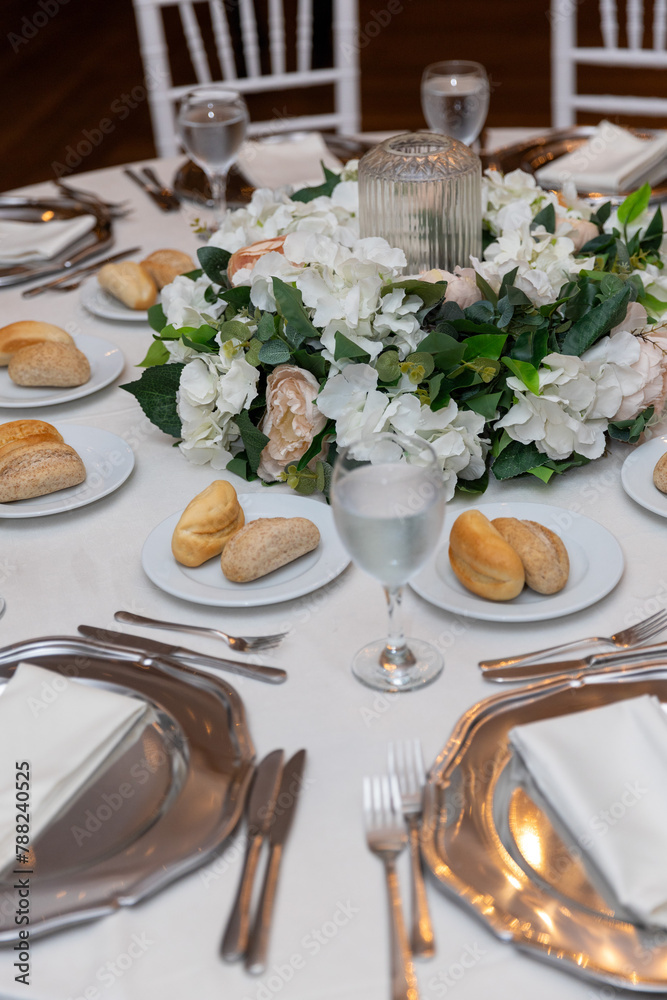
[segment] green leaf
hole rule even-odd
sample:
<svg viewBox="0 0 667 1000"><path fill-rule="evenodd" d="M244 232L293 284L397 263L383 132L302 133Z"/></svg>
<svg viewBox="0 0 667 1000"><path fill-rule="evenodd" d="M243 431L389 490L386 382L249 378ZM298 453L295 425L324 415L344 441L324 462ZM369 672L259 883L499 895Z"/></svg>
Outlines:
<svg viewBox="0 0 667 1000"><path fill-rule="evenodd" d="M207 353L209 354L216 353L216 347L204 342L195 341L184 335L181 339L184 346L190 347L200 353Z"/></svg>
<svg viewBox="0 0 667 1000"><path fill-rule="evenodd" d="M507 338L507 334L483 334L467 338L464 342L465 347L462 360L467 361L479 357L490 358L496 360L500 358Z"/></svg>
<svg viewBox="0 0 667 1000"><path fill-rule="evenodd" d="M237 287L228 289L220 293L219 298L227 302L238 311L249 307L250 303L250 286L239 286Z"/></svg>
<svg viewBox="0 0 667 1000"><path fill-rule="evenodd" d="M207 246L199 248L197 252L198 259L204 272L210 280L219 285L225 286L227 282L226 272L228 263L231 256L229 252L217 247Z"/></svg>
<svg viewBox="0 0 667 1000"><path fill-rule="evenodd" d="M386 383L393 383L399 378L401 373L398 352L394 350L390 350L379 355L375 362L375 366L380 380ZM432 360L431 354L428 357Z"/></svg>
<svg viewBox="0 0 667 1000"><path fill-rule="evenodd" d="M285 323L284 338L292 349L298 349L303 343L307 339L305 334L299 331L290 323Z"/></svg>
<svg viewBox="0 0 667 1000"><path fill-rule="evenodd" d="M492 470L496 479L503 480L518 476L538 467L544 461L544 455L539 453L535 444L526 445L512 439L509 443L495 459L493 463Z"/></svg>
<svg viewBox="0 0 667 1000"><path fill-rule="evenodd" d="M606 201L591 216L590 221L601 229L610 217L612 206L611 201Z"/></svg>
<svg viewBox="0 0 667 1000"><path fill-rule="evenodd" d="M663 221L662 209L658 206L650 223L641 237L640 246L645 251L659 251L662 241L664 224Z"/></svg>
<svg viewBox="0 0 667 1000"><path fill-rule="evenodd" d="M490 323L494 315L494 307L492 303L485 300L481 300L467 307L464 312L466 319L474 323Z"/></svg>
<svg viewBox="0 0 667 1000"><path fill-rule="evenodd" d="M511 357L516 360L530 362L536 369L548 351L548 331L546 327L534 330L526 330L517 337L509 352Z"/></svg>
<svg viewBox="0 0 667 1000"><path fill-rule="evenodd" d="M651 185L647 182L638 189L627 197L618 208L617 216L620 223L624 226L638 218L648 207L651 195Z"/></svg>
<svg viewBox="0 0 667 1000"><path fill-rule="evenodd" d="M488 486L488 480L489 478L488 469L485 469L484 473L478 479L472 480L467 480L459 479L456 485L458 490L465 493L477 494L481 494L485 492Z"/></svg>
<svg viewBox="0 0 667 1000"><path fill-rule="evenodd" d="M545 483L548 483L551 478L554 474L554 470L550 469L545 466L538 467L527 470L529 474L534 475Z"/></svg>
<svg viewBox="0 0 667 1000"><path fill-rule="evenodd" d="M288 361L291 353L288 345L280 339L275 338L263 344L259 352L259 359L261 363L275 366Z"/></svg>
<svg viewBox="0 0 667 1000"><path fill-rule="evenodd" d="M188 272L184 272L181 276L189 279L195 282L204 273L202 269L196 269Z"/></svg>
<svg viewBox="0 0 667 1000"><path fill-rule="evenodd" d="M619 440L633 444L637 442L654 413L654 407L650 406L633 419L613 422L608 425L608 432L610 437Z"/></svg>
<svg viewBox="0 0 667 1000"><path fill-rule="evenodd" d="M382 287L382 296L394 289L404 289L407 295L417 295L429 310L437 305L443 300L446 290L446 282L442 281L433 283L419 280L420 279L403 279Z"/></svg>
<svg viewBox="0 0 667 1000"><path fill-rule="evenodd" d="M167 327L167 319L162 306L159 302L148 308L147 315L149 324L153 330L160 334L166 325Z"/></svg>
<svg viewBox="0 0 667 1000"><path fill-rule="evenodd" d="M338 331L335 335L335 343L334 358L337 362L341 358L361 358L369 360L369 355L363 348L355 344L344 335Z"/></svg>
<svg viewBox="0 0 667 1000"><path fill-rule="evenodd" d="M420 366L425 370L421 380L428 378L433 373L435 366L433 356L429 353L422 351L418 351L407 356L406 361L411 364Z"/></svg>
<svg viewBox="0 0 667 1000"><path fill-rule="evenodd" d="M444 321L452 323L457 320L461 320L465 318L465 313L457 303L453 301L446 301L442 303L440 310L440 319Z"/></svg>
<svg viewBox="0 0 667 1000"><path fill-rule="evenodd" d="M480 394L467 399L465 406L489 420L493 419L498 407L498 404L503 394L502 392Z"/></svg>
<svg viewBox="0 0 667 1000"><path fill-rule="evenodd" d="M265 342L272 338L276 332L276 326L274 314L268 312L264 312L261 317L258 323L255 335L260 341Z"/></svg>
<svg viewBox="0 0 667 1000"><path fill-rule="evenodd" d="M250 339L250 330L249 326L237 320L228 320L221 324L219 332L221 343L234 339L243 343Z"/></svg>
<svg viewBox="0 0 667 1000"><path fill-rule="evenodd" d="M561 345L561 353L578 356L582 354L623 319L626 313L632 290L627 284L623 289L610 297L584 315L574 323L567 333Z"/></svg>
<svg viewBox="0 0 667 1000"><path fill-rule="evenodd" d="M226 469L246 481L250 481L254 480L258 477L249 472L248 466L248 462L244 452L242 452L230 460L226 465Z"/></svg>
<svg viewBox="0 0 667 1000"><path fill-rule="evenodd" d="M631 265L631 251L622 240L617 238L615 242L617 262L621 267L629 269Z"/></svg>
<svg viewBox="0 0 667 1000"><path fill-rule="evenodd" d="M139 380L119 387L135 396L148 419L161 430L174 437L181 437L181 422L176 409L176 396L184 364L173 363L145 368Z"/></svg>
<svg viewBox="0 0 667 1000"><path fill-rule="evenodd" d="M305 337L319 339L320 333L313 325L304 308L300 291L287 284L277 277L273 277L273 290L279 314L299 332Z"/></svg>
<svg viewBox="0 0 667 1000"><path fill-rule="evenodd" d="M614 237L606 233L602 233L591 239L578 251L577 256L591 256L603 253L610 249L615 243Z"/></svg>
<svg viewBox="0 0 667 1000"><path fill-rule="evenodd" d="M250 419L248 412L244 410L234 418L239 429L247 457L249 469L251 473L256 474L261 457L261 452L270 439L254 425Z"/></svg>
<svg viewBox="0 0 667 1000"><path fill-rule="evenodd" d="M315 187L305 187L295 192L290 196L292 201L307 203L321 196L330 196L341 179L340 175L330 170L322 163L325 179L323 183Z"/></svg>
<svg viewBox="0 0 667 1000"><path fill-rule="evenodd" d="M437 354L446 351L460 349L461 355L465 346L449 334L433 330L429 333L419 345L420 351L426 351L433 354Z"/></svg>
<svg viewBox="0 0 667 1000"><path fill-rule="evenodd" d="M164 343L160 338L156 338L152 342L144 359L136 366L145 368L153 366L162 365L168 362L170 355Z"/></svg>
<svg viewBox="0 0 667 1000"><path fill-rule="evenodd" d="M187 335L189 340L197 344L209 344L215 337L218 331L214 328L207 324L203 324ZM243 328L246 332L244 339L247 339L247 328Z"/></svg>
<svg viewBox="0 0 667 1000"><path fill-rule="evenodd" d="M161 330L160 337L163 340L179 340L184 335L190 335L197 328L191 327L186 327L176 328L172 323Z"/></svg>
<svg viewBox="0 0 667 1000"><path fill-rule="evenodd" d="M322 449L323 442L325 437L335 431L335 420L327 421L325 426L313 439L309 447L297 464L297 470L301 471L307 467L309 462L319 454Z"/></svg>
<svg viewBox="0 0 667 1000"><path fill-rule="evenodd" d="M507 289L513 286L518 270L518 265L504 275L501 282L500 295L507 291Z"/></svg>
<svg viewBox="0 0 667 1000"><path fill-rule="evenodd" d="M256 367L260 364L259 356L262 345L261 341L254 337L249 342L245 355L246 362Z"/></svg>
<svg viewBox="0 0 667 1000"><path fill-rule="evenodd" d="M309 371L319 380L325 378L329 363L318 353L312 353L306 349L294 351L293 356L294 361L301 367Z"/></svg>
<svg viewBox="0 0 667 1000"><path fill-rule="evenodd" d="M644 292L638 299L639 304L643 305L649 315L660 316L667 308L667 301L662 300L646 292Z"/></svg>
<svg viewBox="0 0 667 1000"><path fill-rule="evenodd" d="M535 228L541 225L551 234L555 233L556 225L556 217L554 205L549 202L545 207L541 209L533 219L531 229Z"/></svg>
<svg viewBox="0 0 667 1000"><path fill-rule="evenodd" d="M480 273L476 272L475 277L476 283L483 295L485 299L492 303L494 307L497 305L498 297L486 280L482 276Z"/></svg>
<svg viewBox="0 0 667 1000"><path fill-rule="evenodd" d="M530 363L513 359L509 357L502 357L502 361L516 377L518 377L529 390L536 395L539 395L539 377L538 370Z"/></svg>

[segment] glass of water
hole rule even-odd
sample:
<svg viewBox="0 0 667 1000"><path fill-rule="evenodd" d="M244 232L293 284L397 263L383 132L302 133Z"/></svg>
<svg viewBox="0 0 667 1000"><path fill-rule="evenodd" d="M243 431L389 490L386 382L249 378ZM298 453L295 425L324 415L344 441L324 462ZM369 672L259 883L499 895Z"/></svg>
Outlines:
<svg viewBox="0 0 667 1000"><path fill-rule="evenodd" d="M352 668L357 678L370 687L393 692L409 690L433 681L443 669L443 660L437 649L421 639L405 637L400 618L403 585L426 563L439 538L444 516L444 497L441 468L434 449L421 438L390 432L376 434L339 451L335 463L331 487L331 503L338 533L355 563L383 584L389 611L388 636L363 647L354 657Z"/></svg>
<svg viewBox="0 0 667 1000"><path fill-rule="evenodd" d="M431 130L450 136L470 146L481 132L488 112L490 88L486 71L482 65L473 61L451 60L434 63L426 67L422 76L421 91L422 111Z"/></svg>
<svg viewBox="0 0 667 1000"><path fill-rule="evenodd" d="M183 146L190 157L205 173L209 181L214 208L215 218L214 228L218 228L225 213L227 174L245 137L249 118L247 106L240 93L229 87L214 85L203 85L188 92L182 97L177 120L178 131Z"/></svg>

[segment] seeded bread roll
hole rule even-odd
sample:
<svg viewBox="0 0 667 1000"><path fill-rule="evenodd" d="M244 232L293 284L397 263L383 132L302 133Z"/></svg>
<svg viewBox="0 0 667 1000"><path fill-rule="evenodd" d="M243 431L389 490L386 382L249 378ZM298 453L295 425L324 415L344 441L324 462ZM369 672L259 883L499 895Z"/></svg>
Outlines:
<svg viewBox="0 0 667 1000"><path fill-rule="evenodd" d="M5 442L0 448L0 503L4 503L48 494L82 483L86 477L85 466L74 449L63 442L57 431L53 428L55 437L51 439L45 434L20 437ZM40 425L40 421L24 421Z"/></svg>
<svg viewBox="0 0 667 1000"><path fill-rule="evenodd" d="M73 338L64 330L54 325L38 321L26 320L12 323L0 329L0 366L6 366L14 353L23 348L32 344L47 341L51 341L65 344L74 345Z"/></svg>
<svg viewBox="0 0 667 1000"><path fill-rule="evenodd" d="M45 341L25 347L13 354L8 367L9 376L15 384L25 386L41 386L70 387L82 385L89 381L91 372L87 357L73 345L55 342Z"/></svg>
<svg viewBox="0 0 667 1000"><path fill-rule="evenodd" d="M191 567L199 566L212 557L220 555L228 541L244 526L245 519L234 488L229 482L220 480L212 483L188 504L180 518L172 536L172 552L176 560L183 565Z"/></svg>
<svg viewBox="0 0 667 1000"><path fill-rule="evenodd" d="M171 283L177 276L194 270L196 266L188 255L179 250L167 249L162 249L153 252L139 263L151 275L158 289L162 289L166 285Z"/></svg>
<svg viewBox="0 0 667 1000"><path fill-rule="evenodd" d="M99 285L131 309L144 310L155 304L157 297L157 287L152 277L142 265L132 261L123 261L104 265L99 271L97 277Z"/></svg>
<svg viewBox="0 0 667 1000"><path fill-rule="evenodd" d="M231 581L239 583L249 582L264 576L293 561L316 548L320 540L319 530L313 522L306 518L296 517L292 518L260 518L247 525L226 545L221 557L221 564L224 575Z"/></svg>
<svg viewBox="0 0 667 1000"><path fill-rule="evenodd" d="M526 583L532 590L545 595L553 594L561 590L567 582L569 574L569 558L565 545L559 536L549 529L537 522L512 518L497 518L492 521L493 525L518 554L523 564Z"/></svg>
<svg viewBox="0 0 667 1000"><path fill-rule="evenodd" d="M458 516L451 530L449 544L449 558L453 571L465 588L482 597L496 601L510 600L518 595L523 588L525 580L524 568L519 556L484 514L476 510L469 510Z"/></svg>
<svg viewBox="0 0 667 1000"><path fill-rule="evenodd" d="M656 488L662 492L667 494L667 453L664 453L656 464L653 473L653 481Z"/></svg>

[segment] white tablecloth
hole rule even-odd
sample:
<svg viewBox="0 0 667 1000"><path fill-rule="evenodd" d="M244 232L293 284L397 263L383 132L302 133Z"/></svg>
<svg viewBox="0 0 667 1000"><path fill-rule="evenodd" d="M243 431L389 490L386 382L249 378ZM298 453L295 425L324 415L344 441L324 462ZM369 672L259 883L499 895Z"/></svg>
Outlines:
<svg viewBox="0 0 667 1000"><path fill-rule="evenodd" d="M242 853L238 838L222 857L139 906L31 944L31 985L16 983L12 949L0 948L0 996L48 1000L185 1000L385 1000L389 995L387 912L381 864L366 850L360 805L361 776L384 770L388 740L420 736L427 761L435 760L458 717L476 701L499 691L482 681L476 664L480 658L521 651L592 634L609 634L666 603L665 521L634 503L620 488L620 466L631 448L615 443L605 458L544 485L535 479L491 485L483 501L540 501L600 520L619 540L627 562L622 581L604 601L569 617L517 627L453 617L408 592L404 611L411 631L437 642L446 656L446 670L432 687L391 698L361 686L351 675L349 663L356 649L385 631L385 605L380 587L354 567L324 590L281 605L249 610L215 610L169 597L149 582L140 565L141 547L150 530L216 477L208 467L190 466L168 438L147 422L134 398L117 387L141 374L136 367L151 341L146 324L99 320L85 311L76 292L21 299L19 287L0 290L3 323L30 317L113 340L126 355L126 367L118 383L83 399L34 412L0 409L0 421L26 416L110 429L133 447L137 466L125 485L102 500L68 513L26 520L0 520L0 592L8 602L0 627L1 645L40 635L75 634L78 623L113 626L113 611L122 608L152 616L222 626L233 632L274 632L291 626L295 633L265 660L288 669L289 681L281 687L231 679L244 700L258 757L279 746L289 754L306 746L308 782L285 853L267 974L256 980L218 958L219 942L238 883ZM417 968L423 999L454 995L461 1000L508 1000L520 997L560 1000L607 996L604 990L522 955L493 936L457 904L429 886L438 956ZM110 198L131 199L135 212L116 224L117 249L139 243L146 252L163 247L198 248L187 221L194 211L164 215L116 168L78 176L76 182ZM181 640L203 652L224 653L217 641L191 636ZM447 506L450 520L471 502L463 497ZM160 174L169 178L176 162L157 163ZM407 857L400 868L408 903ZM243 491L261 487L234 482Z"/></svg>

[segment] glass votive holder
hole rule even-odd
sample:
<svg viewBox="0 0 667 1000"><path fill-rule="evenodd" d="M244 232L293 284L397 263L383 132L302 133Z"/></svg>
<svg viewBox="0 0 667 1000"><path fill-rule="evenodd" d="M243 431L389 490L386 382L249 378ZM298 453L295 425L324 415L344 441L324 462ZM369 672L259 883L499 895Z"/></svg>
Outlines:
<svg viewBox="0 0 667 1000"><path fill-rule="evenodd" d="M377 236L385 238L392 246L401 248L407 256L407 271L412 274L436 268L451 270L457 265L470 266L470 255L481 256L482 239L481 162L478 156L464 144L448 136L424 131L402 134L386 140L366 153L358 163L360 231L362 237Z"/></svg>

